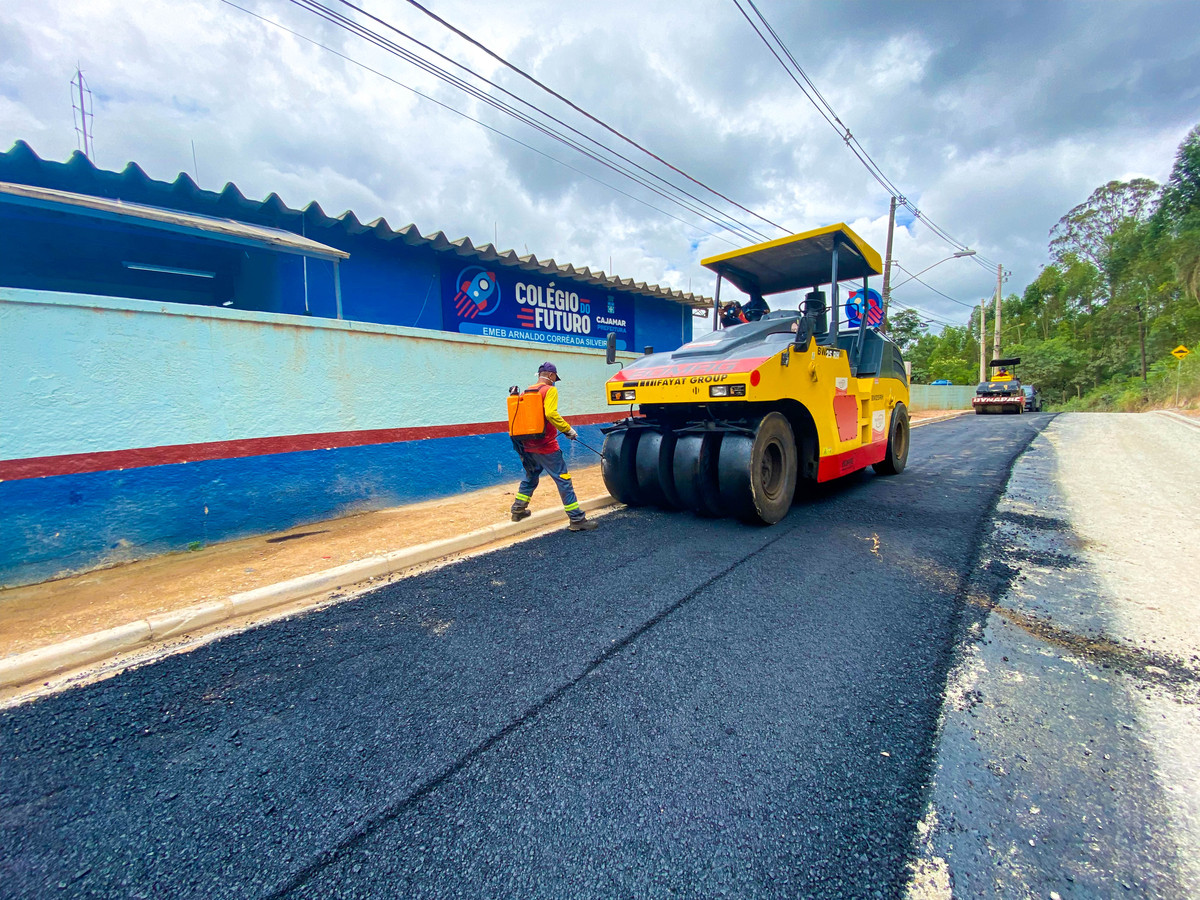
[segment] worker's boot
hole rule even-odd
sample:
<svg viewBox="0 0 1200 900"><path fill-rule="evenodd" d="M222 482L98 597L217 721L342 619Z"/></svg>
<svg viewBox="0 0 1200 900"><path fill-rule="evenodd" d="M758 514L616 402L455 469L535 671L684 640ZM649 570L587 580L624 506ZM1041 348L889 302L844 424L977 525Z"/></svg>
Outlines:
<svg viewBox="0 0 1200 900"><path fill-rule="evenodd" d="M527 504L519 502L513 502L510 510L512 522L518 522L530 516L531 512L528 508Z"/></svg>
<svg viewBox="0 0 1200 900"><path fill-rule="evenodd" d="M590 520L585 517L571 520L567 530L575 532L589 531L597 529L597 524L594 520Z"/></svg>

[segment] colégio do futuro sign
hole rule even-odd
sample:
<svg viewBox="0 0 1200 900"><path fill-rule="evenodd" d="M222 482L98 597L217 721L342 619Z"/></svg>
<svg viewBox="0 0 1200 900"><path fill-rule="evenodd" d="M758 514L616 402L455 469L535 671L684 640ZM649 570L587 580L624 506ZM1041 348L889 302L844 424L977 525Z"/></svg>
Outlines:
<svg viewBox="0 0 1200 900"><path fill-rule="evenodd" d="M572 346L604 347L609 332L616 333L618 349L629 349L633 344L633 298L562 279L551 279L495 266L458 264L442 266L442 296L444 329L460 333Z"/></svg>

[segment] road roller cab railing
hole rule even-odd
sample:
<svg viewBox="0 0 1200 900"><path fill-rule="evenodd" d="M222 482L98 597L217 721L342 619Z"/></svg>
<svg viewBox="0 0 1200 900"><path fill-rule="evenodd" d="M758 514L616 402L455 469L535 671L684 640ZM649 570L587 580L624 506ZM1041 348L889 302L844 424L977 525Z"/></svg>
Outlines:
<svg viewBox="0 0 1200 900"><path fill-rule="evenodd" d="M609 405L629 405L631 416L606 430L602 467L609 493L626 504L689 509L705 516L731 515L766 524L777 522L809 486L871 466L884 475L903 471L908 454L908 382L899 348L876 330L878 315L868 283L882 271L879 255L842 223L702 260L717 276L715 311L719 320L721 290L725 281L749 296L743 306L762 318L705 334L672 352L647 355L626 365L605 385ZM858 314L854 327L840 328L841 293L847 282L860 290L845 311Z"/></svg>

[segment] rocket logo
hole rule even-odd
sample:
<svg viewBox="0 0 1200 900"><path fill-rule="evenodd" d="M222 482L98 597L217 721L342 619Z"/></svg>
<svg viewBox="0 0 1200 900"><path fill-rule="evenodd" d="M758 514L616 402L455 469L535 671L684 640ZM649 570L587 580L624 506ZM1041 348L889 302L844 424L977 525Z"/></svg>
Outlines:
<svg viewBox="0 0 1200 900"><path fill-rule="evenodd" d="M853 328L860 327L863 316L863 310L862 291L852 291L844 308L848 327ZM866 293L867 304L866 323L868 327L878 327L883 320L882 297L874 289L869 289Z"/></svg>
<svg viewBox="0 0 1200 900"><path fill-rule="evenodd" d="M492 314L498 309L499 301L496 295L497 286L494 273L474 266L461 271L456 280L458 290L454 298L456 315L462 319L473 319L479 316L487 316Z"/></svg>

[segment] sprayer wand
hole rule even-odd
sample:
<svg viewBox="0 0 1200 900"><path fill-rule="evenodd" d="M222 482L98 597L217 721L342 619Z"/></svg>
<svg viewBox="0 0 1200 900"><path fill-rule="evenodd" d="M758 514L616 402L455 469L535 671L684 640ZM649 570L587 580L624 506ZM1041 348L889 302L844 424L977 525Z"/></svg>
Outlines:
<svg viewBox="0 0 1200 900"><path fill-rule="evenodd" d="M574 441L579 444L580 444L594 453L599 456L603 457L602 453L589 445L578 438Z"/></svg>

